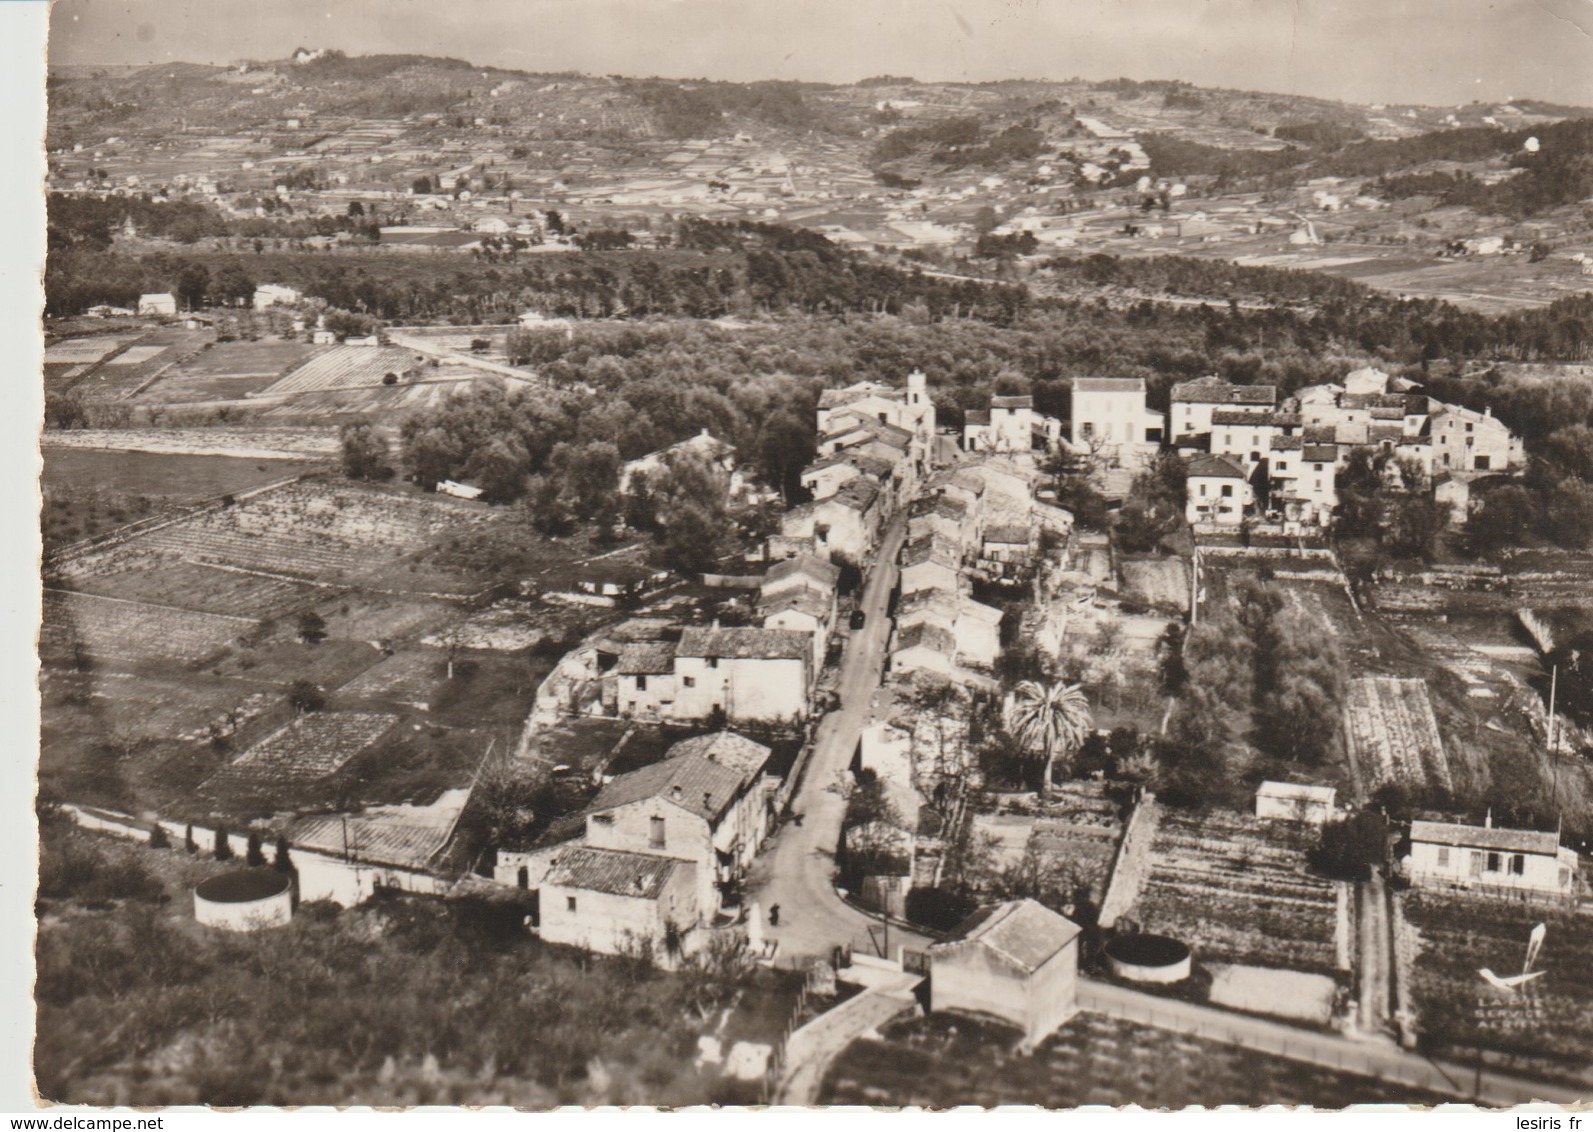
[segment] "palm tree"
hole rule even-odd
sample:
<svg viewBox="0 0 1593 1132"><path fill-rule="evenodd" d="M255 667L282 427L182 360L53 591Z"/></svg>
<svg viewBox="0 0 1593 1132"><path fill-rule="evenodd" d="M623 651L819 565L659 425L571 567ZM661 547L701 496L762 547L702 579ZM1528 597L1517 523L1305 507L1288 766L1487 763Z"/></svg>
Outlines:
<svg viewBox="0 0 1593 1132"><path fill-rule="evenodd" d="M1081 684L1048 683L1026 680L1016 686L1008 720L1008 728L1026 753L1044 755L1045 761L1041 791L1042 797L1049 797L1054 765L1059 757L1071 757L1079 748L1093 726L1092 714Z"/></svg>

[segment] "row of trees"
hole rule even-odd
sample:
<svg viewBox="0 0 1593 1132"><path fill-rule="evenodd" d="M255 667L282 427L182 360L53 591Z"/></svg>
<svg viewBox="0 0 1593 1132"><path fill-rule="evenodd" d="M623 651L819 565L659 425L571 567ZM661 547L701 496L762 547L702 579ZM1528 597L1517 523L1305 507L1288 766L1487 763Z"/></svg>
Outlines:
<svg viewBox="0 0 1593 1132"><path fill-rule="evenodd" d="M1169 723L1169 784L1177 794L1196 800L1217 800L1240 788L1254 761L1253 749L1288 765L1321 766L1338 758L1345 659L1330 629L1318 618L1289 603L1281 588L1261 580L1236 578L1229 599L1190 630L1181 657L1177 703Z"/></svg>

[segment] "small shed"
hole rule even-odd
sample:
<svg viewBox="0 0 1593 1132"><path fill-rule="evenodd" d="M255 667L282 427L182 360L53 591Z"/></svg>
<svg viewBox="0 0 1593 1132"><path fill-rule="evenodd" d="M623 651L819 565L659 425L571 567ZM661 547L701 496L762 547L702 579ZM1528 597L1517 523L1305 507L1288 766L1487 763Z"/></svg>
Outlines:
<svg viewBox="0 0 1593 1132"><path fill-rule="evenodd" d="M437 493L468 500L478 500L483 493L484 489L476 486L449 480L441 480L436 486Z"/></svg>
<svg viewBox="0 0 1593 1132"><path fill-rule="evenodd" d="M1079 926L1032 899L981 906L942 941L929 947L932 1011L963 1011L995 1015L1022 1028L1027 1046L1037 1045L1076 1013Z"/></svg>
<svg viewBox="0 0 1593 1132"><path fill-rule="evenodd" d="M1272 781L1264 781L1257 790L1255 798L1255 814L1257 818L1289 820L1322 825L1330 820L1334 812L1337 794L1333 787Z"/></svg>

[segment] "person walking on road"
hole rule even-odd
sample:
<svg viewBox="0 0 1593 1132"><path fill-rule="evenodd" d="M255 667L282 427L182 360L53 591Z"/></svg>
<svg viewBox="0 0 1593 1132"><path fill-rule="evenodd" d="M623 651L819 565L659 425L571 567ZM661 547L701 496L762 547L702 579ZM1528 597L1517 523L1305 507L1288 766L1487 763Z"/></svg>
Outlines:
<svg viewBox="0 0 1593 1132"><path fill-rule="evenodd" d="M769 921L771 926L778 926L779 920L780 906L777 902L770 906L769 913Z"/></svg>

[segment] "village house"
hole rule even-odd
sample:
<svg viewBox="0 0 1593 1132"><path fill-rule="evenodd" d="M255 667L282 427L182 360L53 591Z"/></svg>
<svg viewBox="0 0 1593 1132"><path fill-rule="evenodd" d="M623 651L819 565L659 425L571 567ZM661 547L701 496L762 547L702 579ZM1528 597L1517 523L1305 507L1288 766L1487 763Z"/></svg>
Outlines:
<svg viewBox="0 0 1593 1132"><path fill-rule="evenodd" d="M987 411L970 411L965 416L962 447L965 451L1016 454L1051 449L1060 439L1062 422L1034 411L1032 396L1026 395L993 396Z"/></svg>
<svg viewBox="0 0 1593 1132"><path fill-rule="evenodd" d="M928 588L904 594L899 604L896 621L898 626L905 628L922 623L939 626L951 633L955 644L954 655L958 663L989 669L995 665L1001 653L1000 626L1003 614L999 608L983 604L951 590Z"/></svg>
<svg viewBox="0 0 1593 1132"><path fill-rule="evenodd" d="M992 1015L1017 1025L1023 1033L1025 1047L1035 1047L1076 1013L1079 926L1034 900L1027 899L980 907L941 941L929 946L931 1011Z"/></svg>
<svg viewBox="0 0 1593 1132"><path fill-rule="evenodd" d="M1268 509L1282 515L1287 522L1327 527L1337 506L1336 477L1340 453L1336 445L1329 444L1306 443L1295 437L1273 437L1269 443L1268 482Z"/></svg>
<svg viewBox="0 0 1593 1132"><path fill-rule="evenodd" d="M673 717L676 688L675 667L675 646L672 642L633 642L623 646L613 671L617 686L617 711L622 717L649 721L669 719Z"/></svg>
<svg viewBox="0 0 1593 1132"><path fill-rule="evenodd" d="M979 572L993 580L1018 579L1026 575L1035 564L1039 553L1038 530L1034 524L1014 523L1003 523L988 526L983 533L975 566Z"/></svg>
<svg viewBox="0 0 1593 1132"><path fill-rule="evenodd" d="M905 595L923 589L938 589L956 593L963 584L961 568L962 556L958 545L937 535L931 534L908 542L903 546L900 556L900 590Z"/></svg>
<svg viewBox="0 0 1593 1132"><path fill-rule="evenodd" d="M713 436L705 427L696 435L623 464L620 472L619 485L621 494L628 495L634 494L641 484L658 477L672 460L687 454L697 456L727 475L734 477L737 469L737 451L735 447ZM744 486L739 480L733 482L731 494L737 495Z"/></svg>
<svg viewBox="0 0 1593 1132"><path fill-rule="evenodd" d="M875 549L886 515L886 498L879 484L870 477L860 476L843 483L834 495L815 501L813 515L813 536L831 560L861 568Z"/></svg>
<svg viewBox="0 0 1593 1132"><path fill-rule="evenodd" d="M1189 458L1186 465L1186 520L1190 523L1211 523L1239 525L1253 502L1253 491L1244 470L1230 458L1201 454Z"/></svg>
<svg viewBox="0 0 1593 1132"><path fill-rule="evenodd" d="M1454 471L1508 471L1525 463L1524 443L1487 409L1480 413L1459 406L1441 405L1431 414L1428 430L1432 441L1435 469Z"/></svg>
<svg viewBox="0 0 1593 1132"><path fill-rule="evenodd" d="M722 732L685 741L693 746L668 751L664 760L614 778L598 793L585 812L584 845L594 848L685 859L695 865L695 905L710 920L751 864L769 829L769 795L775 781L763 773L771 750L734 734Z"/></svg>
<svg viewBox="0 0 1593 1132"><path fill-rule="evenodd" d="M936 431L936 414L934 405L927 391L927 376L921 371L915 370L908 375L906 389L898 389L875 382L860 382L846 388L826 390L821 394L816 416L817 432L822 437L839 431L848 419L871 418L906 430L913 436L913 456L921 473L927 471L929 455Z"/></svg>
<svg viewBox="0 0 1593 1132"><path fill-rule="evenodd" d="M734 628L688 628L677 645L675 660L676 689L675 718L683 721L708 719L718 713L731 722L792 724L806 717L814 678L812 641L809 634L779 629L742 627Z"/></svg>
<svg viewBox="0 0 1593 1132"><path fill-rule="evenodd" d="M913 541L932 535L964 547L977 543L977 531L971 509L967 503L953 496L940 492L915 499L909 509L908 540Z"/></svg>
<svg viewBox="0 0 1593 1132"><path fill-rule="evenodd" d="M882 484L887 484L891 481L896 462L856 449L842 449L834 454L817 460L803 469L800 481L804 489L810 492L814 499L823 499L836 493L843 484L860 475L869 476Z"/></svg>
<svg viewBox="0 0 1593 1132"><path fill-rule="evenodd" d="M792 589L768 598L761 599L758 606L758 615L764 628L786 630L811 634L813 653L813 671L818 672L823 666L830 636L836 626L837 604L833 595L826 597L814 591L805 589Z"/></svg>
<svg viewBox="0 0 1593 1132"><path fill-rule="evenodd" d="M1449 822L1414 821L1411 825L1406 869L1412 885L1477 887L1550 896L1571 896L1577 892L1578 857L1573 850L1561 847L1556 833L1481 827Z"/></svg>
<svg viewBox="0 0 1593 1132"><path fill-rule="evenodd" d="M687 936L702 920L696 865L692 861L665 856L578 846L565 847L541 880L538 890L538 935L547 942L570 945L605 954L651 953L659 962L668 962L668 940Z"/></svg>
<svg viewBox="0 0 1593 1132"><path fill-rule="evenodd" d="M926 670L950 678L956 671L956 638L950 630L928 621L920 621L908 626L899 626L893 631L890 646L890 671L895 674L918 670Z"/></svg>
<svg viewBox="0 0 1593 1132"><path fill-rule="evenodd" d="M815 444L818 458L833 456L848 448L874 441L891 446L901 455L910 454L913 443L913 432L878 420L873 417L856 415L844 410L832 419L837 431L820 434ZM895 462L897 455L886 454L882 458Z"/></svg>
<svg viewBox="0 0 1593 1132"><path fill-rule="evenodd" d="M764 551L765 561L775 563L802 556L812 556L826 562L829 558L829 548L818 541L815 526L815 503L808 502L787 509L780 517L780 531L769 536L765 542Z"/></svg>
<svg viewBox="0 0 1593 1132"><path fill-rule="evenodd" d="M1247 472L1252 472L1258 464L1267 459L1272 439L1299 435L1302 420L1298 414L1282 413L1253 413L1228 409L1214 410L1211 417L1210 454L1228 457L1244 465Z"/></svg>
<svg viewBox="0 0 1593 1132"><path fill-rule="evenodd" d="M1211 432L1213 413L1223 409L1263 414L1272 412L1278 403L1276 387L1232 384L1212 375L1192 381L1174 384L1171 393L1171 435L1180 445L1188 438L1204 436Z"/></svg>
<svg viewBox="0 0 1593 1132"><path fill-rule="evenodd" d="M1146 464L1160 448L1166 434L1165 414L1146 408L1146 387L1142 378L1075 378L1072 385L1070 446L1078 452L1094 454L1114 465L1135 468Z"/></svg>
<svg viewBox="0 0 1593 1132"><path fill-rule="evenodd" d="M760 585L760 599L765 602L792 591L808 591L833 601L839 584L841 568L826 560L810 554L800 554L769 566Z"/></svg>

